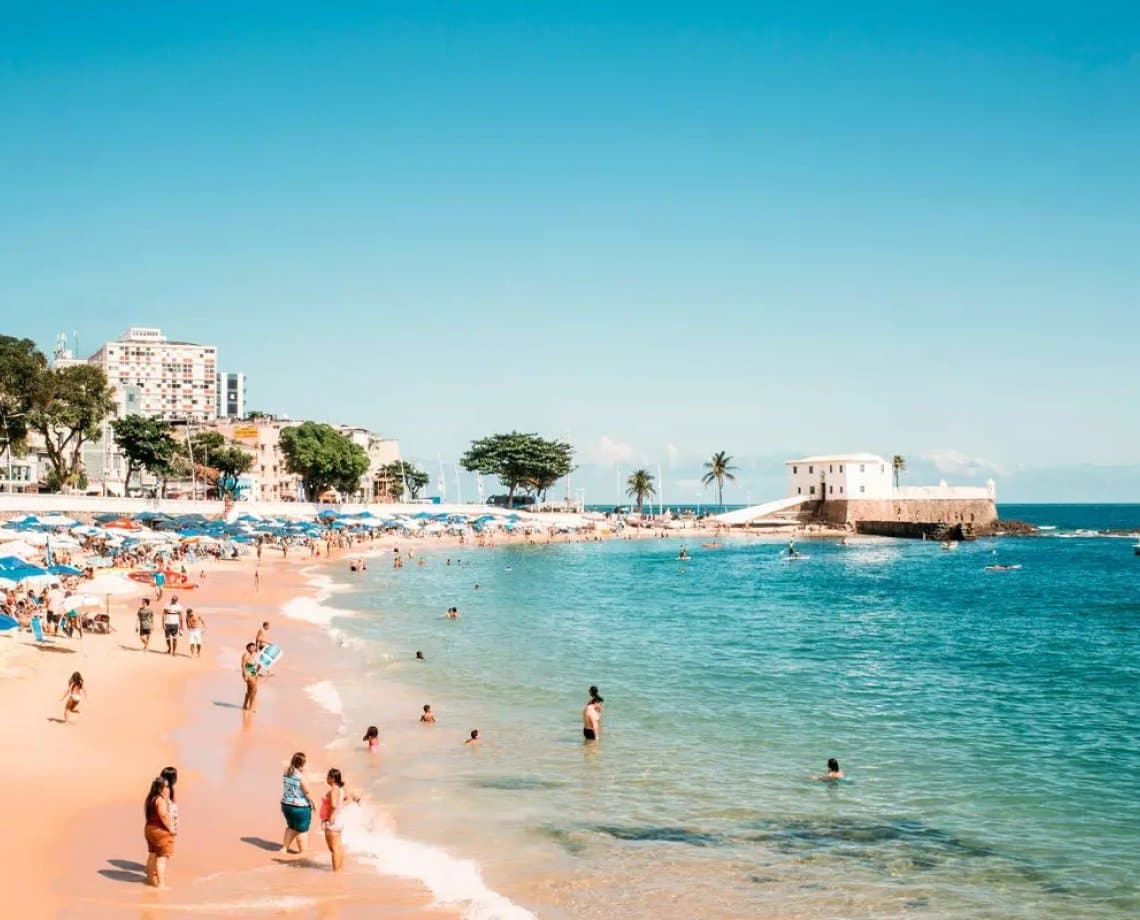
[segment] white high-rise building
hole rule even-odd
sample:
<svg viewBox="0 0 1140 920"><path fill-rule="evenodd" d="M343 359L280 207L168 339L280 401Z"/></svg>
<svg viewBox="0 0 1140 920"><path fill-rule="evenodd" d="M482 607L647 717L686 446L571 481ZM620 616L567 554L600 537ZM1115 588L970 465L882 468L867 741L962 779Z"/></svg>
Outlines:
<svg viewBox="0 0 1140 920"><path fill-rule="evenodd" d="M240 419L246 416L246 377L244 373L236 372L220 372L217 376L217 418L227 418Z"/></svg>
<svg viewBox="0 0 1140 920"><path fill-rule="evenodd" d="M158 328L132 327L117 341L106 343L88 362L103 368L116 397L116 418L136 414L172 421L209 421L218 416L217 387L217 346L168 340Z"/></svg>

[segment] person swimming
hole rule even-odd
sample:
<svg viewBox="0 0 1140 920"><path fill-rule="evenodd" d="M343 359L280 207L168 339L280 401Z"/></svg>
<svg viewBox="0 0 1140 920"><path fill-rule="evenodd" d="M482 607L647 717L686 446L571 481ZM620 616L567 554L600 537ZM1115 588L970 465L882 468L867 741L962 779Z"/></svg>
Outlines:
<svg viewBox="0 0 1140 920"><path fill-rule="evenodd" d="M361 741L367 744L369 751L373 752L377 750L379 746L379 731L378 727L373 725L368 727Z"/></svg>
<svg viewBox="0 0 1140 920"><path fill-rule="evenodd" d="M838 761L836 758L829 758L827 762L827 770L826 774L813 776L812 779L826 782L839 780L845 778Z"/></svg>
<svg viewBox="0 0 1140 920"><path fill-rule="evenodd" d="M436 715L432 712L430 704L424 704L423 708L423 712L420 718L420 723L436 723Z"/></svg>
<svg viewBox="0 0 1140 920"><path fill-rule="evenodd" d="M469 738L465 740L464 744L470 745L474 745L479 743L479 729L472 729Z"/></svg>

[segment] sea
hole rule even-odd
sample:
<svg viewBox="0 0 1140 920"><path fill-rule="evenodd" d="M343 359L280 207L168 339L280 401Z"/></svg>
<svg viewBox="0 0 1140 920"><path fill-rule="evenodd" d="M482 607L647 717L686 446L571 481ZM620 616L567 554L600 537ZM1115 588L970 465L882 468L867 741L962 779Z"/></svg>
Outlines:
<svg viewBox="0 0 1140 920"><path fill-rule="evenodd" d="M1045 527L1037 537L982 539L946 550L934 541L798 540L799 558L788 560L785 541L727 536L719 548L688 537L421 550L401 568L392 567L390 551L371 557L365 573L329 570L338 590L323 601L344 666L310 693L343 721L329 752L376 805L360 811L344 835L349 850L381 871L423 879L436 897L472 918L1108 918L1140 916L1140 561L1130 540L1098 531L1140 529L1140 505L1003 505L1001 515ZM601 742L583 743L580 714L593 684L605 699ZM370 723L381 729L380 753L368 754L359 740ZM841 761L842 781L819 781L830 756ZM424 703L438 716L434 725L419 722Z"/></svg>

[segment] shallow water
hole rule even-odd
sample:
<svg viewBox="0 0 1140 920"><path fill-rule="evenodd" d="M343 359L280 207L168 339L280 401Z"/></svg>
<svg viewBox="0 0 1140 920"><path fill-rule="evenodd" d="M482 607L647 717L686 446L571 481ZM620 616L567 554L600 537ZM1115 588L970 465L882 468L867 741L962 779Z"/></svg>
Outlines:
<svg viewBox="0 0 1140 920"><path fill-rule="evenodd" d="M334 602L360 614L334 623L355 667L337 678L353 768L395 815L401 834L474 861L487 885L543 917L768 916L1111 917L1139 915L1140 808L1129 784L1140 768L1136 692L1140 684L1140 562L1125 543L1110 539L1011 539L964 544L952 553L922 542L800 543L808 559L788 563L779 544L744 538L711 552L689 542L692 561L679 563L677 539L463 550L425 554L427 564L395 570L381 557ZM603 740L596 746L581 743L580 712L592 682L606 698ZM374 758L350 749L370 721L382 724L382 755ZM836 785L810 781L829 755L839 757L849 779ZM425 701L439 714L433 727L417 723ZM996 561L1023 565L1019 572L985 572ZM484 739L475 751L461 741L476 726ZM456 622L441 616L453 604L463 613ZM503 915L490 901L480 916Z"/></svg>

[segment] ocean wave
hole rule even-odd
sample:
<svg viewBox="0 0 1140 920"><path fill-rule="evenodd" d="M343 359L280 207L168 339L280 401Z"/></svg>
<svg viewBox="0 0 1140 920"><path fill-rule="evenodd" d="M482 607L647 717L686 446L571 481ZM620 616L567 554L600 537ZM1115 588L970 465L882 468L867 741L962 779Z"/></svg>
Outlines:
<svg viewBox="0 0 1140 920"><path fill-rule="evenodd" d="M335 685L330 680L324 680L305 687L304 691L314 702L327 712L339 716L344 716L343 701Z"/></svg>
<svg viewBox="0 0 1140 920"><path fill-rule="evenodd" d="M345 810L343 840L347 848L374 866L382 874L419 880L427 887L437 905L461 908L466 920L536 920L534 914L491 889L485 884L478 866L474 861L453 856L442 848L402 838L383 826L376 814L364 805Z"/></svg>
<svg viewBox="0 0 1140 920"><path fill-rule="evenodd" d="M281 613L288 618L328 627L335 617L350 616L352 612L324 606L320 597L301 596L292 598L284 603L281 608Z"/></svg>

